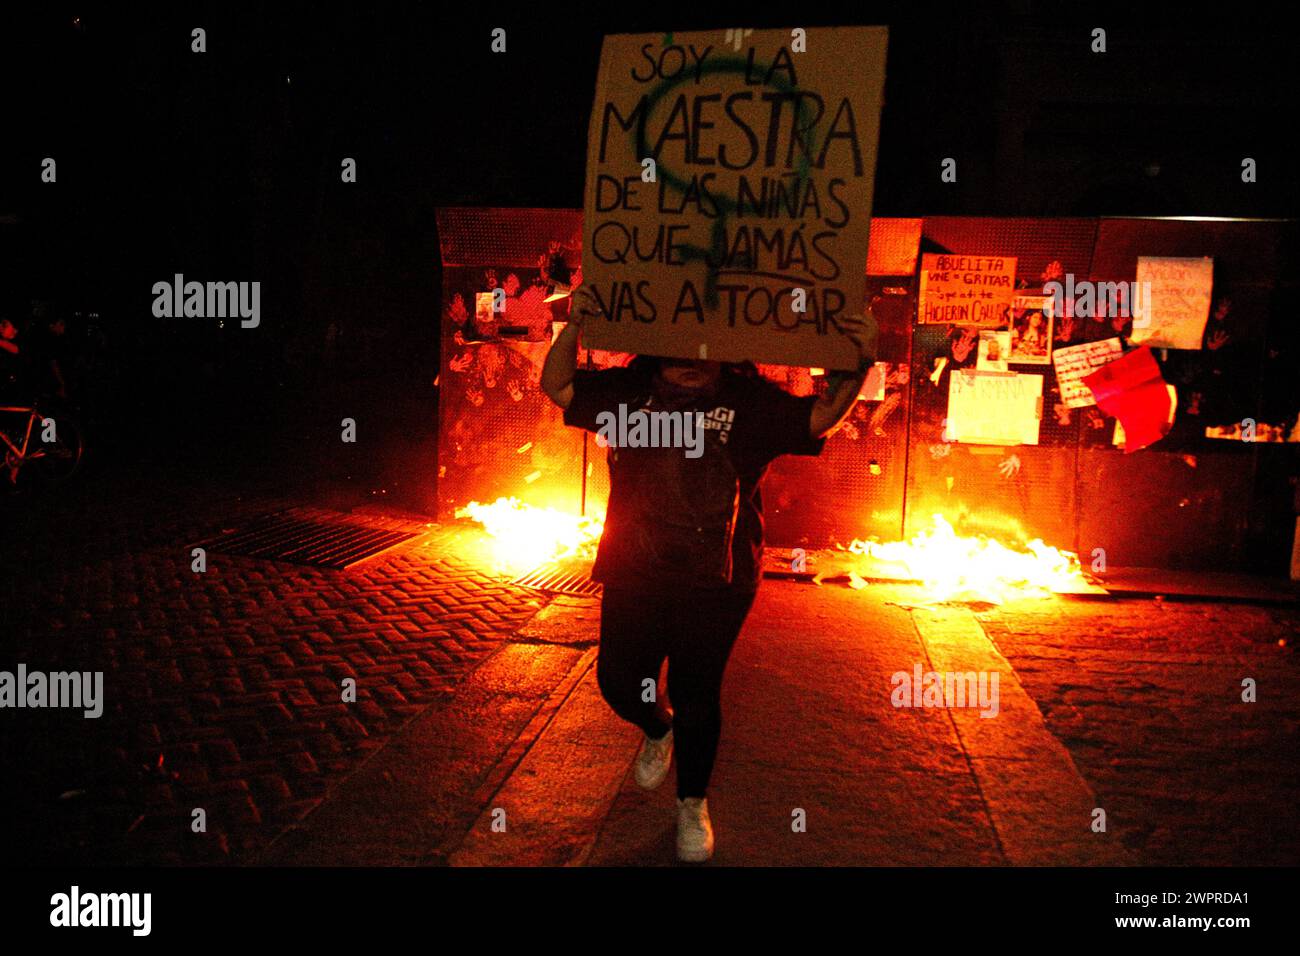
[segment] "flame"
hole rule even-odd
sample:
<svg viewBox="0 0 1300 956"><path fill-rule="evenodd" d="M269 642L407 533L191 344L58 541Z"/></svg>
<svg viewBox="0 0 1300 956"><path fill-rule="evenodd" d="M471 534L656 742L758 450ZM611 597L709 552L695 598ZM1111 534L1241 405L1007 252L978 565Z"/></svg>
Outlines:
<svg viewBox="0 0 1300 956"><path fill-rule="evenodd" d="M592 554L603 530L603 518L569 514L552 508L541 508L522 503L518 499L502 497L489 505L473 501L454 512L457 518L468 517L482 525L493 541L493 555L500 566L519 573L556 559Z"/></svg>
<svg viewBox="0 0 1300 956"><path fill-rule="evenodd" d="M1011 598L1043 598L1055 593L1072 592L1091 587L1076 555L1047 545L1040 539L1031 540L1019 551L984 536L959 536L943 515L935 513L933 517L933 528L916 533L910 541L883 543L855 539L848 550L882 562L899 565L914 579L920 580L935 601L976 601L1000 604Z"/></svg>

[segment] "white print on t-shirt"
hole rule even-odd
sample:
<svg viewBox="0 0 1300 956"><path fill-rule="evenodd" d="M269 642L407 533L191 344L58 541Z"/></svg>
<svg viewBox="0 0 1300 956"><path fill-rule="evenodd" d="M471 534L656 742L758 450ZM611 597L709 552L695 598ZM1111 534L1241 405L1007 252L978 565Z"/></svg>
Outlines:
<svg viewBox="0 0 1300 956"><path fill-rule="evenodd" d="M717 407L706 415L701 422L701 427L706 430L717 430L719 443L724 444L726 443L735 418L735 409Z"/></svg>

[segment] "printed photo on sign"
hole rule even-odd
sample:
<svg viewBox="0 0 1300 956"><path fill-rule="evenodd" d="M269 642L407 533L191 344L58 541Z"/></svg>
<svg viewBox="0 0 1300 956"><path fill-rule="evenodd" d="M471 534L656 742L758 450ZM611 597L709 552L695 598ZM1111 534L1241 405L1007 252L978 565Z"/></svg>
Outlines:
<svg viewBox="0 0 1300 956"><path fill-rule="evenodd" d="M1051 364L1053 311L1051 296L1016 296L1012 303L1010 327L1010 347L1009 362L1013 364Z"/></svg>
<svg viewBox="0 0 1300 956"><path fill-rule="evenodd" d="M494 308L494 292L477 292L475 296L475 321L479 328L484 328L495 323Z"/></svg>
<svg viewBox="0 0 1300 956"><path fill-rule="evenodd" d="M981 330L979 334L979 342L977 360L977 370L984 371L996 371L1003 372L1008 371L1008 357L1010 350L1010 331Z"/></svg>

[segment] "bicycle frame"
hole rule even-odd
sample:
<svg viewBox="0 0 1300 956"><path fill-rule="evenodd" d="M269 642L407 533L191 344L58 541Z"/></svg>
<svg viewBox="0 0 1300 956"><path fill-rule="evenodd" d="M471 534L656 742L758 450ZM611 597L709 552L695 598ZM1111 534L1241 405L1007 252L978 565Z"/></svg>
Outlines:
<svg viewBox="0 0 1300 956"><path fill-rule="evenodd" d="M29 406L0 406L0 414L7 413L26 415L26 427L21 440L21 445L15 444L7 430L0 427L0 439L13 455L21 461L42 457L45 453L43 449L38 449L29 455L28 450L35 426L42 421L42 417L36 408Z"/></svg>

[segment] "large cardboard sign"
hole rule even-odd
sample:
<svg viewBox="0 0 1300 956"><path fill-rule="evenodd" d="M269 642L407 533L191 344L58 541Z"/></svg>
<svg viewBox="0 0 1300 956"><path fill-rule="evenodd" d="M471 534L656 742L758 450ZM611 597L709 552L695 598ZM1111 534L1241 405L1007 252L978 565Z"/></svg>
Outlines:
<svg viewBox="0 0 1300 956"><path fill-rule="evenodd" d="M1207 258L1138 257L1136 279L1139 289L1148 291L1141 297L1145 300L1147 315L1134 315L1130 340L1134 344L1144 344L1154 347L1195 350L1200 349L1211 305L1213 279L1213 259Z"/></svg>
<svg viewBox="0 0 1300 956"><path fill-rule="evenodd" d="M869 228L888 31L876 26L607 36L604 41L589 132L584 219L583 279L596 293L602 313L584 327L584 341L591 347L654 355L836 368L856 368L857 350L837 326L837 317L863 311Z"/></svg>

